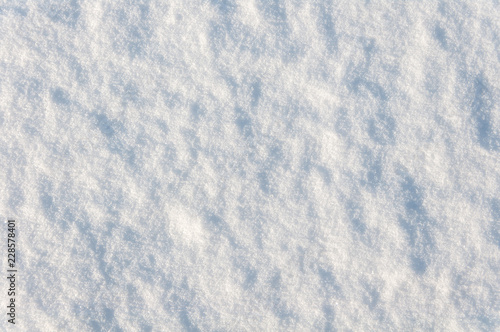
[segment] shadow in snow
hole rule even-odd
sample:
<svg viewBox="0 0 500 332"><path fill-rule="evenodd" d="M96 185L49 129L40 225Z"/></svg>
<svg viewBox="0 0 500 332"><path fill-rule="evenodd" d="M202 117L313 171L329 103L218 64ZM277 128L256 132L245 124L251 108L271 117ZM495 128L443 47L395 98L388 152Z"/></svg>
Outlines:
<svg viewBox="0 0 500 332"><path fill-rule="evenodd" d="M52 101L59 105L69 105L70 103L70 98L68 93L63 89L59 87L58 87L51 92Z"/></svg>
<svg viewBox="0 0 500 332"><path fill-rule="evenodd" d="M448 44L447 40L446 31L437 24L436 23L433 34L434 38L438 41L441 47L445 50L449 49L448 48Z"/></svg>
<svg viewBox="0 0 500 332"><path fill-rule="evenodd" d="M69 26L73 28L77 25L79 18L81 14L81 8L78 0L74 0L58 0L54 1L46 1L42 6L47 16L55 23L60 23Z"/></svg>
<svg viewBox="0 0 500 332"><path fill-rule="evenodd" d="M320 33L324 36L326 49L330 55L336 52L338 48L338 39L334 24L333 19L329 11L330 8L324 5L325 4L320 4L318 10L318 29Z"/></svg>
<svg viewBox="0 0 500 332"><path fill-rule="evenodd" d="M418 274L424 274L430 262L430 256L434 247L434 241L432 237L432 228L434 221L428 215L423 205L423 190L415 184L414 180L410 175L405 172L399 172L402 178L401 185L401 196L403 201L406 214L399 217L399 223L401 228L406 232L411 251L410 261L412 269Z"/></svg>
<svg viewBox="0 0 500 332"><path fill-rule="evenodd" d="M484 149L498 151L500 147L500 136L495 131L492 124L491 111L494 107L493 97L488 83L483 75L479 75L475 78L474 85L474 94L471 109L471 115L476 125L477 135L480 146L484 148Z"/></svg>
<svg viewBox="0 0 500 332"><path fill-rule="evenodd" d="M381 157L377 155L371 150L365 147L362 150L363 163L362 164L365 171L365 176L361 180L361 185L370 189L373 190L377 189L381 182L382 178L382 162Z"/></svg>
<svg viewBox="0 0 500 332"><path fill-rule="evenodd" d="M500 200L498 199L492 199L490 203L490 207L491 215L493 219L490 223L490 232L489 236L491 241L494 243L500 248Z"/></svg>

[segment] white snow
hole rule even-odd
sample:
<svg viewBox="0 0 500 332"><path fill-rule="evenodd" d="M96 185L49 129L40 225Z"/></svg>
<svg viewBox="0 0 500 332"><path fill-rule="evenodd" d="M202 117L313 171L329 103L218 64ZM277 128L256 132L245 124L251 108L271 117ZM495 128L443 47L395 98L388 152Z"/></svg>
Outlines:
<svg viewBox="0 0 500 332"><path fill-rule="evenodd" d="M15 218L18 225L19 290L16 327L2 321L6 328L22 331L276 331L494 331L500 329L500 9L499 1L415 1L231 0L147 1L19 0L0 4L0 218ZM8 270L6 252L1 271Z"/></svg>

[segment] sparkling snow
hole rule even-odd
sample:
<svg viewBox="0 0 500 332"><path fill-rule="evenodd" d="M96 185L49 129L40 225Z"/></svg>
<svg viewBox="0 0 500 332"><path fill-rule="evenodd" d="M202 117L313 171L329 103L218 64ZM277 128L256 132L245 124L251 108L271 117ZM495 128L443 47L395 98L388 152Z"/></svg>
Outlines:
<svg viewBox="0 0 500 332"><path fill-rule="evenodd" d="M500 329L500 3L496 1L348 1L298 0L56 1L17 1L0 4L0 213L1 219L15 218L18 225L19 294L16 327L20 331L239 331L495 331ZM7 269L5 252L1 271Z"/></svg>

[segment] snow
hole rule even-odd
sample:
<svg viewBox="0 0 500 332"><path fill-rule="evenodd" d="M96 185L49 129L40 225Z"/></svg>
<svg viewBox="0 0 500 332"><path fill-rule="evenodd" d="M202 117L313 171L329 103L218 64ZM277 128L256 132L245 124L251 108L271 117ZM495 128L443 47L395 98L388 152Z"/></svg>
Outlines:
<svg viewBox="0 0 500 332"><path fill-rule="evenodd" d="M247 0L132 1L20 0L0 5L0 217L16 219L18 231L19 290L16 327L3 325L21 331L402 331L415 330L494 331L500 329L500 6L499 1L397 1ZM2 271L7 271L7 258L2 259Z"/></svg>

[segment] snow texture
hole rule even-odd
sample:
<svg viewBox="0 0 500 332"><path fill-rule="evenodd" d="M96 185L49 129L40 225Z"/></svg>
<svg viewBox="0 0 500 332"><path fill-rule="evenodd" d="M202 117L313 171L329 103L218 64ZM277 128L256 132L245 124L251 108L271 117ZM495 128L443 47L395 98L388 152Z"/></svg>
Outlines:
<svg viewBox="0 0 500 332"><path fill-rule="evenodd" d="M0 218L18 220L19 297L17 326L2 322L3 328L27 331L496 331L500 330L500 5L498 0L464 1L188 0L162 1L5 0L0 4ZM6 271L6 258L2 258L2 271Z"/></svg>

